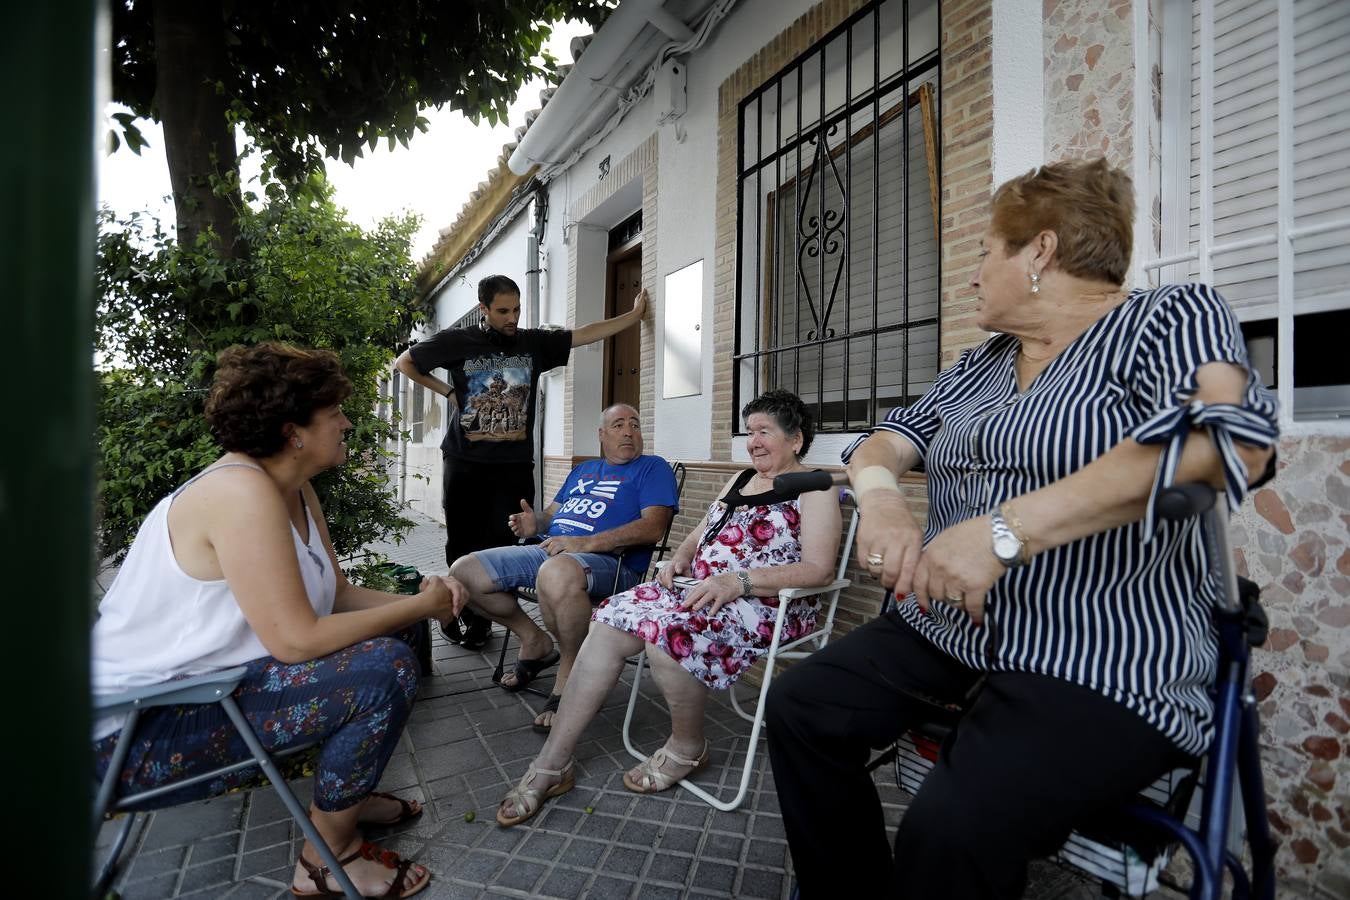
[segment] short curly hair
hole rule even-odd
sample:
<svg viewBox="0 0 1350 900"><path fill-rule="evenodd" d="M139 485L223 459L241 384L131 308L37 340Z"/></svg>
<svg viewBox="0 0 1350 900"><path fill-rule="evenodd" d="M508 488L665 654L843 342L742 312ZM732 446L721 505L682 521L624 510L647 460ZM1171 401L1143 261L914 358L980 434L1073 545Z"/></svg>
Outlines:
<svg viewBox="0 0 1350 900"><path fill-rule="evenodd" d="M353 388L336 354L327 350L308 350L277 342L264 342L251 347L231 346L217 356L217 368L205 410L206 418L216 439L227 451L244 453L253 458L266 458L280 451L287 440L283 428L287 423L307 425L317 410L339 404L352 394Z"/></svg>
<svg viewBox="0 0 1350 900"><path fill-rule="evenodd" d="M1135 203L1132 181L1126 173L1099 158L1088 160L1070 160L1046 165L1005 182L995 192L992 201L992 232L1004 240L1008 255L1019 251L1042 230L1055 231L1059 241L1054 264L1070 275L1121 285L1125 279L1132 252Z"/></svg>
<svg viewBox="0 0 1350 900"><path fill-rule="evenodd" d="M758 397L746 404L742 410L743 421L756 412L771 416L779 427L789 436L800 434L802 438L802 445L797 454L798 458L805 456L812 442L814 435L814 427L813 418L808 408L798 396L790 391L779 389L772 389L764 392Z"/></svg>

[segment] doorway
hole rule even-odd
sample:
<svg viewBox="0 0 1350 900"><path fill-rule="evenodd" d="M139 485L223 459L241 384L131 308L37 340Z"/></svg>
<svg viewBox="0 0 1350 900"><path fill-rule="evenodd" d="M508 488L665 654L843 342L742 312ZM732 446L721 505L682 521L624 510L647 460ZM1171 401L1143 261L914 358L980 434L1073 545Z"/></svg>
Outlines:
<svg viewBox="0 0 1350 900"><path fill-rule="evenodd" d="M605 346L605 407L621 402L637 409L640 398L641 366L640 351L640 327L627 329L608 339ZM640 239L609 252L607 261L606 319L628 312L642 287L642 261Z"/></svg>

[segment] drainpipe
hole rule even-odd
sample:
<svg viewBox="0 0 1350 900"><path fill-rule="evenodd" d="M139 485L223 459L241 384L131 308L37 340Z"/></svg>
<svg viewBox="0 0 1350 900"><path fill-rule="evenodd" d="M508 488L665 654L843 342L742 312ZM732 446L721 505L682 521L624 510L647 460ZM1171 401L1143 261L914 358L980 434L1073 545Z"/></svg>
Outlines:
<svg viewBox="0 0 1350 900"><path fill-rule="evenodd" d="M526 303L529 327L536 328L541 324L541 308L540 285L541 262L540 243L542 239L547 216L547 188L540 184L535 190L533 205L534 222L526 238ZM544 496L544 427L547 405L546 379L540 378L535 400L536 408L534 441L536 446L534 475L536 488L535 505L538 509Z"/></svg>
<svg viewBox="0 0 1350 900"><path fill-rule="evenodd" d="M598 118L613 112L613 89L605 83L606 79L620 72L631 56L634 42L649 23L670 28L672 16L663 10L665 0L624 0L606 20L572 70L540 114L540 121L529 128L507 162L511 170L520 175L526 174L533 165L557 162L559 145L577 136L589 134L585 127ZM557 130L539 127L545 119L560 124Z"/></svg>

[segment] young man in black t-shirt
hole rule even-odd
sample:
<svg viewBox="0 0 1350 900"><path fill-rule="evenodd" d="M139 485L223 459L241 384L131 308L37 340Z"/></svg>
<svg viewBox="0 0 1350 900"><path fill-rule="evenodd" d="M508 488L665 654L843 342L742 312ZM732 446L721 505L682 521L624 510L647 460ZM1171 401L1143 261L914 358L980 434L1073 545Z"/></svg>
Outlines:
<svg viewBox="0 0 1350 900"><path fill-rule="evenodd" d="M571 330L519 329L520 289L510 277L494 274L478 283L480 323L477 327L445 329L406 350L395 363L398 370L413 381L449 399L450 414L441 448L443 455L443 500L447 532L446 565L471 552L516 542L508 524L508 516L519 511L521 499L534 505L533 438L537 381L543 372L567 363L571 348L601 341L637 324L645 313L648 297L645 289L638 294L630 312ZM491 622L479 616L460 628L459 644L475 649L485 645ZM449 371L449 383L429 373L440 367ZM441 623L449 639L456 639L453 623Z"/></svg>

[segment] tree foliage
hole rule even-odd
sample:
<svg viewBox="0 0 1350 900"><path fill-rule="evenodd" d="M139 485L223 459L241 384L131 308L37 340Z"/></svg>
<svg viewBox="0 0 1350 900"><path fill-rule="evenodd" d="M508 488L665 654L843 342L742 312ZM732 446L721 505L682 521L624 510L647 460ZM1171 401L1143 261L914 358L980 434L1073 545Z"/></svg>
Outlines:
<svg viewBox="0 0 1350 900"><path fill-rule="evenodd" d="M281 3L234 0L115 0L113 7L113 96L137 114L163 122L182 244L194 244L199 233L214 225L226 256L232 255L231 225L217 201L223 176L235 165L232 123L239 123L266 156L279 182L294 186L322 167L323 155L350 163L382 139L405 144L427 124L420 111L450 105L474 121L505 122L508 105L527 79L554 74L556 63L542 51L554 21L577 17L598 26L613 0L291 0ZM139 150L140 138L129 121L119 121L122 143ZM238 207L237 190L227 195Z"/></svg>
<svg viewBox="0 0 1350 900"><path fill-rule="evenodd" d="M332 202L331 189L317 176L303 195L244 211L238 225L254 251L246 259L221 259L209 241L184 249L155 222L138 215L119 221L106 211L100 217L96 351L102 363L98 404L100 557L121 559L142 519L158 500L219 454L202 414L216 354L226 346L276 339L337 352L356 389L343 408L353 423L347 465L321 475L315 482L339 556L349 556L366 543L399 532L408 526L386 484L384 443L396 436L394 426L376 416L379 378L387 372L393 348L406 339L414 320L410 240L417 224L415 217L387 220L368 233L349 223Z"/></svg>

